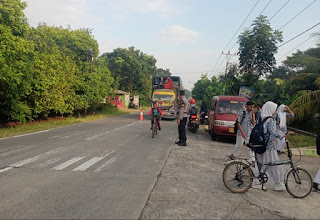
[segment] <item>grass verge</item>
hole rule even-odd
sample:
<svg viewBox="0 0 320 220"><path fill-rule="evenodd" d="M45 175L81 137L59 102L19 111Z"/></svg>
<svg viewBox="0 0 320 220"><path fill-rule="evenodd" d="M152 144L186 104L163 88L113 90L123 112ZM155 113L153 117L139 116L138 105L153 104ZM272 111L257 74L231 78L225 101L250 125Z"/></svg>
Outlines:
<svg viewBox="0 0 320 220"><path fill-rule="evenodd" d="M111 109L103 109L103 110L96 114L83 117L74 117L62 118L58 118L42 121L36 121L20 125L13 127L4 128L0 128L0 138L15 136L30 133L46 130L55 128L62 127L75 124L80 123L86 122L94 120L113 116L126 114L130 112L125 110Z"/></svg>
<svg viewBox="0 0 320 220"><path fill-rule="evenodd" d="M287 138L290 142L290 147L294 148L303 147L314 147L315 149L316 143L316 137L314 137L302 134L296 133L295 134Z"/></svg>

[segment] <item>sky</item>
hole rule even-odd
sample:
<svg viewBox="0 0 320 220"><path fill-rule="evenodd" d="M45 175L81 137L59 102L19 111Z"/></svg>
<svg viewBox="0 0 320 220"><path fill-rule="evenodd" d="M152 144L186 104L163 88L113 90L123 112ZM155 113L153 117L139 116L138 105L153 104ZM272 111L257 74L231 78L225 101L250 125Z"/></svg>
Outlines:
<svg viewBox="0 0 320 220"><path fill-rule="evenodd" d="M175 75L181 77L184 87L190 90L194 84L202 75L207 73L209 77L224 74L226 63L225 56L220 54L229 52L233 54L238 50L237 38L245 29L249 28L255 18L261 13L269 18L273 17L270 22L272 29L279 29L288 22L281 30L283 34L283 42L287 41L320 22L320 0L261 0L148 0L26 0L28 7L24 10L30 25L36 27L41 21L53 26L71 27L73 29L84 28L90 28L99 45L100 54L111 52L118 47L127 48L132 46L149 55L153 55L157 61L156 65L158 68L169 69ZM320 43L316 38L310 38L312 33L320 32L320 24L308 32L280 47L275 57L279 66L286 56L298 50L305 50ZM230 62L238 62L237 56L233 56ZM301 12L308 4L312 4L307 9ZM285 5L278 14L274 16L283 5ZM298 17L294 18L300 12Z"/></svg>

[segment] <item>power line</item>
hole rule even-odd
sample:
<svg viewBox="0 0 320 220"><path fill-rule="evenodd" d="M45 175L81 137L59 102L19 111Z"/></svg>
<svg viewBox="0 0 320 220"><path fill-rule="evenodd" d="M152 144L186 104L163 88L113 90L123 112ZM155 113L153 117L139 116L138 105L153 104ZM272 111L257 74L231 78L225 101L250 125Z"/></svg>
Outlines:
<svg viewBox="0 0 320 220"><path fill-rule="evenodd" d="M203 71L191 72L176 72L171 74L175 74L180 75L183 74L190 74L203 73L207 73L211 71L209 70L205 70L207 71Z"/></svg>
<svg viewBox="0 0 320 220"><path fill-rule="evenodd" d="M320 23L317 24L306 30L299 34L287 41L282 44L277 48L279 48L291 41L302 35L312 29L319 25Z"/></svg>
<svg viewBox="0 0 320 220"><path fill-rule="evenodd" d="M291 0L288 0L276 13L268 20L270 21L284 8L290 1Z"/></svg>
<svg viewBox="0 0 320 220"><path fill-rule="evenodd" d="M291 19L281 27L277 30L280 30L286 26L288 24L294 19L298 16L304 11L308 8L314 3L318 0L315 0L312 2L306 7Z"/></svg>
<svg viewBox="0 0 320 220"><path fill-rule="evenodd" d="M296 47L289 52L277 59L277 60L281 60L283 57L287 56L287 55L295 50L308 41L312 38L314 38L314 36L312 36L310 37L304 41Z"/></svg>
<svg viewBox="0 0 320 220"><path fill-rule="evenodd" d="M257 0L257 1L247 16L238 29L231 39L228 43L223 50L224 51L229 45L239 31L250 15L260 0ZM213 73L218 63L221 58L222 54L221 54L218 59L218 60L215 65L212 71Z"/></svg>
<svg viewBox="0 0 320 220"><path fill-rule="evenodd" d="M260 16L269 5L272 1L273 0L269 0L269 2L260 13L258 16Z"/></svg>

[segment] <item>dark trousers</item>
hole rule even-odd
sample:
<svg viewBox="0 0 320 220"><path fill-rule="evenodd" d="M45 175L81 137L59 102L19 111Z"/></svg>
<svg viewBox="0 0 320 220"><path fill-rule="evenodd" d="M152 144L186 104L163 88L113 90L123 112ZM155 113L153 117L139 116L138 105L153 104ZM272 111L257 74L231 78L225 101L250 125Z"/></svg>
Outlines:
<svg viewBox="0 0 320 220"><path fill-rule="evenodd" d="M160 117L159 116L157 117L158 116L153 116L151 120L151 127L153 124L155 119L157 121L159 128L160 126Z"/></svg>
<svg viewBox="0 0 320 220"><path fill-rule="evenodd" d="M186 143L187 138L186 137L186 132L185 128L187 120L186 116L185 119L184 117L181 121L180 119L180 124L178 126L179 136L179 140L184 143Z"/></svg>

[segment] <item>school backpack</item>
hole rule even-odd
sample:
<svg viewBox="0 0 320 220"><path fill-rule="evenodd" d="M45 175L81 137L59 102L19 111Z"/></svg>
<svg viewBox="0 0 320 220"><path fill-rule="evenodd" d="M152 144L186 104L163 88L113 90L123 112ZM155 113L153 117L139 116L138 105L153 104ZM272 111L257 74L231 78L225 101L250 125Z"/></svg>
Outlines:
<svg viewBox="0 0 320 220"><path fill-rule="evenodd" d="M259 121L252 130L249 140L249 143L246 145L250 148L256 152L256 153L261 154L265 152L268 141L265 140L263 129L263 125L266 121L267 119L272 118L272 116L268 116L261 121L261 118Z"/></svg>
<svg viewBox="0 0 320 220"><path fill-rule="evenodd" d="M317 153L320 157L320 131L317 135L316 141Z"/></svg>
<svg viewBox="0 0 320 220"><path fill-rule="evenodd" d="M197 109L195 107L191 107L190 111L190 115L197 115Z"/></svg>
<svg viewBox="0 0 320 220"><path fill-rule="evenodd" d="M234 133L237 134L238 128L237 122L238 118L235 122L234 127ZM240 123L241 124L245 118L246 116L246 111L243 111L243 117Z"/></svg>

